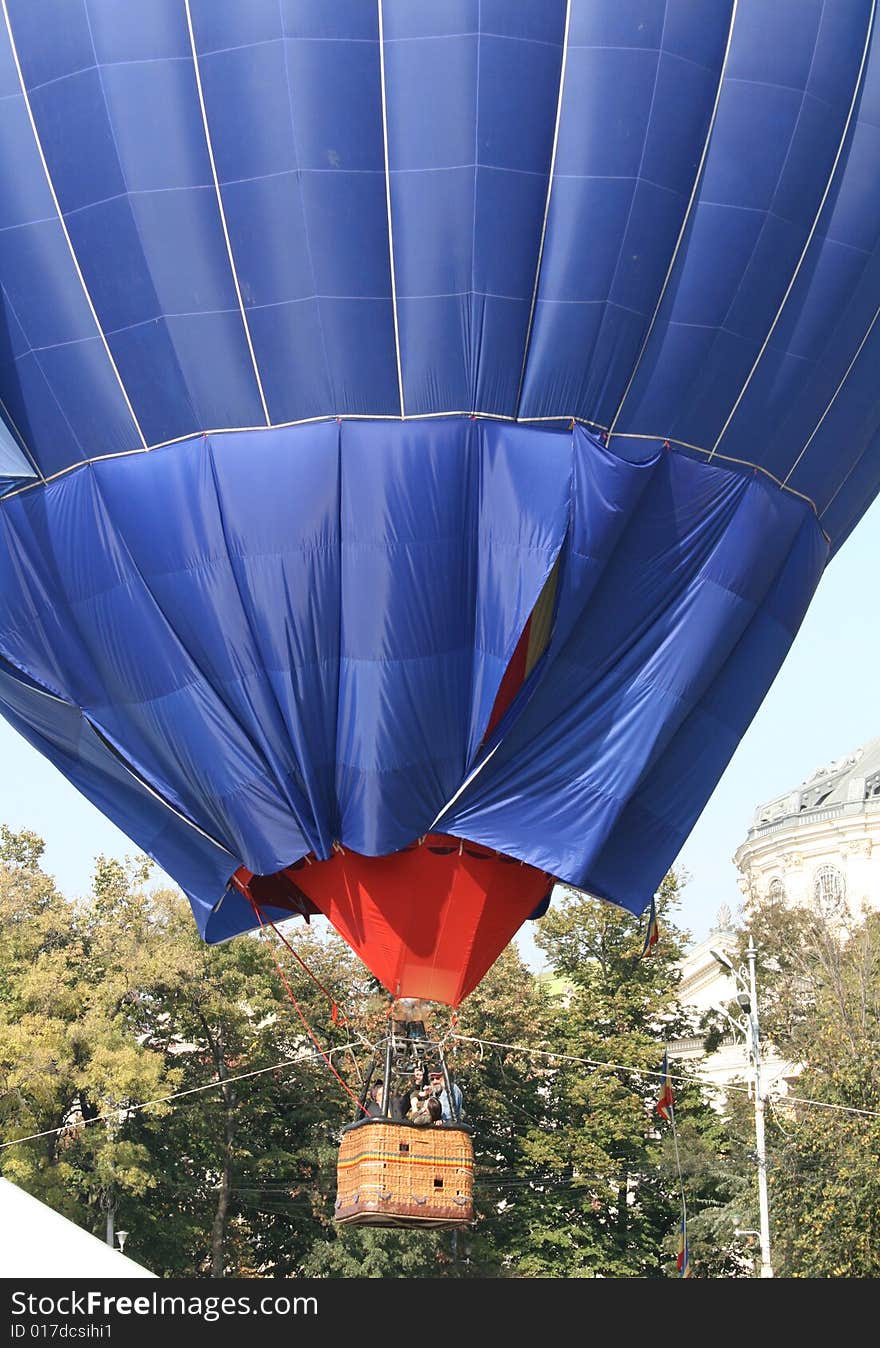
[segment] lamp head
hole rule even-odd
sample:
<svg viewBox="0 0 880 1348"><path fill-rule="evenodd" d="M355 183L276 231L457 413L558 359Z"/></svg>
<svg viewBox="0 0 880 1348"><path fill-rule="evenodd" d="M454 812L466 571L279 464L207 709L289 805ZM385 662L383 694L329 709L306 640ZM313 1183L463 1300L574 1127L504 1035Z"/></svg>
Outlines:
<svg viewBox="0 0 880 1348"><path fill-rule="evenodd" d="M722 952L715 948L710 948L710 954L717 963L730 972L735 974L736 971L730 959Z"/></svg>

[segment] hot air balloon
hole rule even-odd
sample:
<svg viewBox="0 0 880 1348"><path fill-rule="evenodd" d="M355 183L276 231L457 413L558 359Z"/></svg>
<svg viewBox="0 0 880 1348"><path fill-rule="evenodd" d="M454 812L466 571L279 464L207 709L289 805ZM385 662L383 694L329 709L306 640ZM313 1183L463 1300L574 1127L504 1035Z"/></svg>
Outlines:
<svg viewBox="0 0 880 1348"><path fill-rule="evenodd" d="M0 711L181 886L208 942L296 913L323 912L392 993L457 1005L559 879L640 914L679 850L781 665L822 572L880 488L880 48L874 0L516 0L150 0L0 0L0 400Z"/></svg>

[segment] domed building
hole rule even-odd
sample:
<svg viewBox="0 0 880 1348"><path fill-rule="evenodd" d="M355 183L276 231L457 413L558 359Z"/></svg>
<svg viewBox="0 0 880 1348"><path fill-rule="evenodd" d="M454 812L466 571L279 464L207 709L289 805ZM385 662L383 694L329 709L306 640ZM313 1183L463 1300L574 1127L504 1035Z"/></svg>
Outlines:
<svg viewBox="0 0 880 1348"><path fill-rule="evenodd" d="M741 873L739 883L743 896L742 919L747 926L750 912L769 900L781 899L793 905L813 906L826 917L860 916L863 907L880 909L880 736L813 772L801 785L757 807L746 837L732 858ZM716 924L706 940L690 949L682 960L678 999L682 1005L699 1014L730 1002L737 990L731 977L717 961L712 950L731 957L737 946L728 906L722 904ZM704 1055L701 1036L675 1041L669 1045L670 1058L690 1064L705 1081L716 1087L715 1103L722 1106L725 1086L745 1076L746 1053L741 1035L727 1036L714 1054ZM784 1096L798 1075L799 1066L786 1063L769 1043L764 1040L762 1058L762 1091Z"/></svg>
<svg viewBox="0 0 880 1348"><path fill-rule="evenodd" d="M758 807L746 838L733 856L741 875L739 882L746 910L768 899L782 899L801 906L814 906L828 918L848 912L857 918L863 906L880 908L880 736L816 771L797 787Z"/></svg>

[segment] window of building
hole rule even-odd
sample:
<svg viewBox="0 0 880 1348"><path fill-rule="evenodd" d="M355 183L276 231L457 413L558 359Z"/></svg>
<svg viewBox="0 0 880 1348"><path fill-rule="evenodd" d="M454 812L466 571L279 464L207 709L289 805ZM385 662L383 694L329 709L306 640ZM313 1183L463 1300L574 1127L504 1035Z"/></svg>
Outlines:
<svg viewBox="0 0 880 1348"><path fill-rule="evenodd" d="M767 894L768 901L772 903L784 903L786 895L783 881L777 877L770 881Z"/></svg>
<svg viewBox="0 0 880 1348"><path fill-rule="evenodd" d="M820 867L815 874L813 889L814 899L819 910L825 917L833 917L839 915L844 906L845 894L845 882L842 873L834 867L826 865Z"/></svg>

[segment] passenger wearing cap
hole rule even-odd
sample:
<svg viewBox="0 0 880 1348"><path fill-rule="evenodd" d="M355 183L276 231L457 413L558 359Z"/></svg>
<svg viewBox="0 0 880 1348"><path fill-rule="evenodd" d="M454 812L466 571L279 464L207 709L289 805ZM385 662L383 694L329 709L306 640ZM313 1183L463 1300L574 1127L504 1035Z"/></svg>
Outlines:
<svg viewBox="0 0 880 1348"><path fill-rule="evenodd" d="M456 1122L461 1119L463 1098L461 1089L456 1082L452 1083L454 1111L450 1108L449 1097L445 1087L442 1072L438 1070L432 1070L429 1074L429 1088L434 1095L439 1098L442 1122Z"/></svg>

